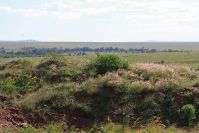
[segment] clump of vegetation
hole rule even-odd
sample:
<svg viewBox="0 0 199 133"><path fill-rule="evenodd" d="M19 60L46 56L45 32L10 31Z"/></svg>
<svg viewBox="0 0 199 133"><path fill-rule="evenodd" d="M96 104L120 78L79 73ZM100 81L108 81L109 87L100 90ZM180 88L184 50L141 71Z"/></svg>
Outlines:
<svg viewBox="0 0 199 133"><path fill-rule="evenodd" d="M78 92L78 89L73 85L69 86L61 86L48 88L50 87L43 88L37 91L30 93L24 97L18 102L16 103L26 112L32 113L36 113L38 114L42 117L47 119L51 119L55 118L53 116L49 118L49 116L51 113L58 114L56 115L61 114L67 111L71 112L79 110L79 115L85 116L85 117L90 113L90 109L87 105L87 103L81 102L80 101L78 102L75 98L75 93Z"/></svg>
<svg viewBox="0 0 199 133"><path fill-rule="evenodd" d="M14 79L10 77L9 77L1 81L0 82L0 89L2 93L13 95L12 94L15 90L16 92L16 88Z"/></svg>
<svg viewBox="0 0 199 133"><path fill-rule="evenodd" d="M43 58L41 62L37 67L39 69L43 69L47 68L51 65L53 64L57 66L58 67L65 66L66 64L66 59L63 55L55 54L49 54L47 55Z"/></svg>
<svg viewBox="0 0 199 133"><path fill-rule="evenodd" d="M31 67L32 63L31 61L24 59L17 59L19 60L14 60L2 65L0 65L0 70L11 69L11 70L14 69L24 69L30 67Z"/></svg>
<svg viewBox="0 0 199 133"><path fill-rule="evenodd" d="M67 61L65 57L61 55L55 54L49 54L51 55L47 55L37 67L38 71L39 69L39 74L45 81L50 82L58 82L67 81L71 79L72 77L72 71L67 63Z"/></svg>
<svg viewBox="0 0 199 133"><path fill-rule="evenodd" d="M123 69L128 70L130 68L128 62L125 61L118 56L116 55L112 55L112 54L110 55L98 55L98 57L86 67L89 67L86 69L90 69L93 70L96 74L100 74L101 75L107 73L105 72L110 72L117 71L119 69Z"/></svg>
<svg viewBox="0 0 199 133"><path fill-rule="evenodd" d="M156 99L154 99L153 95L152 97L148 97L142 101L139 105L138 103L134 109L134 112L137 116L145 119L146 120L147 120L155 116L158 116L159 115L161 111L160 109L160 105L158 104Z"/></svg>
<svg viewBox="0 0 199 133"><path fill-rule="evenodd" d="M32 64L33 63L29 60L23 59L19 59L18 62L24 67L30 67Z"/></svg>
<svg viewBox="0 0 199 133"><path fill-rule="evenodd" d="M41 86L40 82L38 78L33 76L31 73L25 72L20 72L22 73L18 73L14 78L17 89L18 92L22 94L36 90L40 87L41 87Z"/></svg>
<svg viewBox="0 0 199 133"><path fill-rule="evenodd" d="M91 108L96 121L101 121L105 119L109 113L117 108L117 104L121 103L118 100L123 97L123 96L126 92L128 84L123 83L120 78L116 75L107 74L102 77L99 77L95 79L91 79L89 80L81 86L82 90L87 94L88 101Z"/></svg>
<svg viewBox="0 0 199 133"><path fill-rule="evenodd" d="M13 97L15 95L19 94L23 94L36 90L40 87L41 87L41 86L40 82L38 78L33 76L31 73L25 72L19 72L19 73L11 75L5 78L4 80L0 81L0 85L1 85L0 89L6 94Z"/></svg>
<svg viewBox="0 0 199 133"><path fill-rule="evenodd" d="M181 118L185 125L189 127L193 125L193 120L197 119L196 118L196 114L195 116L196 110L194 106L190 104L187 104L185 105L181 108L180 113Z"/></svg>

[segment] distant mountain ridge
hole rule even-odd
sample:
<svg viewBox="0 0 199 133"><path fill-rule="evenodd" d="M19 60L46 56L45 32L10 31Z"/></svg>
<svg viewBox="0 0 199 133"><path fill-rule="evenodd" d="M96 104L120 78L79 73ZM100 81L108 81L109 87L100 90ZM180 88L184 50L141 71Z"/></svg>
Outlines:
<svg viewBox="0 0 199 133"><path fill-rule="evenodd" d="M164 50L168 49L179 50L188 50L199 51L199 42L176 42L163 41L145 42L147 41L140 42L142 41L136 42L84 42L60 41L55 42L49 41L44 41L30 40L12 41L1 41L0 39L0 47L2 47L12 49L16 49L26 47L48 48L58 48L62 47L63 48L81 48L85 47L94 48L102 48L102 47L106 48L108 47L129 49L130 48L142 48L142 47L151 49Z"/></svg>
<svg viewBox="0 0 199 133"><path fill-rule="evenodd" d="M32 39L28 40L20 40L17 42L38 42L40 41L34 40L30 40Z"/></svg>

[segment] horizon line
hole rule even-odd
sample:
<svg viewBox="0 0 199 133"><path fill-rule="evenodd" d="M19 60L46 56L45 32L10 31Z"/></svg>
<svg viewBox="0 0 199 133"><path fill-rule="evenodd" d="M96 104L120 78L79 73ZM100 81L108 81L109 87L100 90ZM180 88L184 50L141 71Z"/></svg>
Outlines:
<svg viewBox="0 0 199 133"><path fill-rule="evenodd" d="M191 43L189 42L194 43L199 43L199 39L198 41L179 41L181 40L177 41L159 41L153 40L155 41L151 40L153 41L52 41L42 40L44 41L38 40L33 40L29 39L31 40L0 40L0 42L28 42L32 43L43 42L47 42L51 43L55 42L66 43L157 43L155 42L160 43L165 43L163 42L172 43Z"/></svg>

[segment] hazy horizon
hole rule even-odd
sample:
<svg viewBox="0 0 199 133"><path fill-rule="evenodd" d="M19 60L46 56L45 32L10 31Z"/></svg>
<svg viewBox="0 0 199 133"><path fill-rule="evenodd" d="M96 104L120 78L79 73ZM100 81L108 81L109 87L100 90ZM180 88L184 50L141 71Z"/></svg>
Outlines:
<svg viewBox="0 0 199 133"><path fill-rule="evenodd" d="M30 39L26 39L24 40L0 40L0 42L23 42L21 43L26 42L34 43L45 42L54 42L67 43L71 43L69 42L76 43L74 42L81 43L96 43L94 42L99 43L121 43L119 42L124 43L199 43L199 41L182 41L178 40L174 41L168 41L170 40L164 41L165 40L161 41L151 40L135 41L64 41L56 40L52 41L48 40L38 40Z"/></svg>

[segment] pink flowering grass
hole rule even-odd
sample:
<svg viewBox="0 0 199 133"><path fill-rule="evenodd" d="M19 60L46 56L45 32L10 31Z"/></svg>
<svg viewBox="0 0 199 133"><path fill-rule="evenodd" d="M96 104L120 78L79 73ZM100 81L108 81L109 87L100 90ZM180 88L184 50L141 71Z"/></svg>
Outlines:
<svg viewBox="0 0 199 133"><path fill-rule="evenodd" d="M151 64L147 64L139 63L140 64L135 64L131 65L132 69L130 70L120 70L113 72L107 72L106 74L95 79L90 80L90 82L87 86L90 88L99 88L104 85L108 88L111 87L111 88L122 89L126 89L131 91L135 90L144 90L165 89L173 89L182 87L184 82L190 82L190 83L194 80L195 80L199 79L199 75L198 73L187 66L173 65Z"/></svg>
<svg viewBox="0 0 199 133"><path fill-rule="evenodd" d="M163 80L176 79L176 80L191 79L197 78L199 77L199 73L191 69L190 67L182 65L171 65L153 64L154 63L149 64L137 63L139 64L135 64L131 65L133 71L139 75L144 80L149 80L154 83L158 82L160 80L165 79Z"/></svg>

